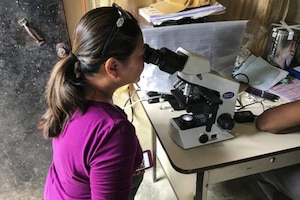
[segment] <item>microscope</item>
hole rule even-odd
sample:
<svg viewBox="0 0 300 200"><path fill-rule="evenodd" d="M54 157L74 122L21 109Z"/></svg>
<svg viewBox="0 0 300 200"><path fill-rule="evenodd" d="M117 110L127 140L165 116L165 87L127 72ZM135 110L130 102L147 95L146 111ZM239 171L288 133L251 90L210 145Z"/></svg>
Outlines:
<svg viewBox="0 0 300 200"><path fill-rule="evenodd" d="M174 142L184 149L187 149L200 146L235 138L229 131L234 128L234 122L233 118L236 101L240 85L232 79L210 69L210 63L208 59L201 55L190 52L180 47L174 52L164 47L160 49L156 50L145 44L145 62L151 64L158 66L160 70L173 75L177 71L178 81L173 86L175 88L170 91L180 106L186 110L186 114L170 119L169 129L168 131L170 136Z"/></svg>

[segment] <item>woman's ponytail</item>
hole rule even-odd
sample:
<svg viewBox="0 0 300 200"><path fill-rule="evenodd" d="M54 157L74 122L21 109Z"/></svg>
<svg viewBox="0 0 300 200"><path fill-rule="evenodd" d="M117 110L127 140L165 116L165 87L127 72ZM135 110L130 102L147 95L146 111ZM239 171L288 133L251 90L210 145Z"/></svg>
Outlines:
<svg viewBox="0 0 300 200"><path fill-rule="evenodd" d="M65 124L70 118L75 109L79 107L84 113L85 108L84 97L82 86L83 82L82 77L78 77L76 70L75 71L78 60L77 58L71 51L70 54L64 58L59 61L54 67L52 71L47 85L46 94L46 100L48 107L47 111L45 113L41 118L39 122L38 128L43 134L46 138L51 137L57 137L61 132Z"/></svg>

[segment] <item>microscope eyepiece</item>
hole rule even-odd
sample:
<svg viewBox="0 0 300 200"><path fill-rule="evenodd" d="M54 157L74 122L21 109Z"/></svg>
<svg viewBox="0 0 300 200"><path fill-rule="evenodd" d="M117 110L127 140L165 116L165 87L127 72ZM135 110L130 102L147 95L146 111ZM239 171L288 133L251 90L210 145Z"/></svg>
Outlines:
<svg viewBox="0 0 300 200"><path fill-rule="evenodd" d="M153 64L158 66L161 70L170 74L172 74L183 69L186 62L188 58L189 57L183 54L178 54L164 47L158 50L152 48L147 44L144 45L145 50L144 61L149 64Z"/></svg>
<svg viewBox="0 0 300 200"><path fill-rule="evenodd" d="M152 48L147 44L144 44L145 51L144 60L145 62L149 64L149 63L152 64L157 65L161 62L163 62L159 59L161 59L161 55L158 54L160 53L156 50Z"/></svg>

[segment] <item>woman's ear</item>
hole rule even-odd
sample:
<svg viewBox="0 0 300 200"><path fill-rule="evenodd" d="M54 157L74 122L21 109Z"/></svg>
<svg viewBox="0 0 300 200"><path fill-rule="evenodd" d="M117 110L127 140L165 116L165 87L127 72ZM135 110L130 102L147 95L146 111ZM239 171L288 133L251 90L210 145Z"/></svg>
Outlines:
<svg viewBox="0 0 300 200"><path fill-rule="evenodd" d="M115 79L119 77L118 73L119 65L118 67L119 63L115 58L109 58L105 63L105 70L109 76Z"/></svg>

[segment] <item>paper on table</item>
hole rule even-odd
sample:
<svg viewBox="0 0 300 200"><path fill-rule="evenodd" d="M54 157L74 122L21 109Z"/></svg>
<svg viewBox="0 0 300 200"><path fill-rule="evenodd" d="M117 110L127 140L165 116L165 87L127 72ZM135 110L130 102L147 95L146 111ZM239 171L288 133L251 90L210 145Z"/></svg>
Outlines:
<svg viewBox="0 0 300 200"><path fill-rule="evenodd" d="M279 96L289 101L294 101L300 99L300 92L299 94L300 86L300 80L296 79L294 79L288 84L280 84L275 86L268 90L268 92L270 92Z"/></svg>
<svg viewBox="0 0 300 200"><path fill-rule="evenodd" d="M163 47L169 48L170 50L175 51L180 47L181 47L189 51L203 55L210 59L211 70L219 71L231 76L233 67L237 57L247 21L242 20L240 21L229 21L219 22L203 23L187 24L174 26L154 27L148 26L142 28L145 43L149 44L152 48L159 49ZM156 66L148 64L145 64L145 68L141 76L141 79L139 85L143 90L163 92L168 94L173 87L173 83L178 79L176 73L172 75L166 73L162 71Z"/></svg>
<svg viewBox="0 0 300 200"><path fill-rule="evenodd" d="M251 55L240 68L233 73L236 79L241 81L241 80L245 81L245 76L249 77L248 78L248 84L258 89L265 91L271 88L272 87L288 75L288 72L277 67L273 66L266 61L260 57L257 57L253 55Z"/></svg>

